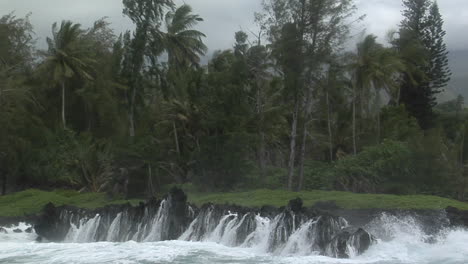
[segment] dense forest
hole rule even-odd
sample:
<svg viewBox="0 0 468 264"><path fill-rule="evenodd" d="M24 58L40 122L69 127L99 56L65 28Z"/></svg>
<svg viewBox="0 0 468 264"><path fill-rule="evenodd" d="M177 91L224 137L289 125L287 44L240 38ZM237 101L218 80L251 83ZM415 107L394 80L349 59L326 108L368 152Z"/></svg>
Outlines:
<svg viewBox="0 0 468 264"><path fill-rule="evenodd" d="M363 19L351 0L264 0L262 12L254 14L258 32L232 32L233 48L215 52L206 66L201 63L208 49L203 42L205 35L195 28L204 20L187 5L176 6L172 0L123 0L124 13L135 25L134 31L116 35L105 18L97 21L89 29L71 21L59 21L51 26L51 35L47 40L47 49L40 51L29 16L19 17L12 13L3 16L0 21L0 194L32 187L46 189L62 188L146 198L155 195L164 184L188 184L205 191L223 191L258 188L301 190L339 190L363 193L434 194L464 200L467 189L468 146L465 142L468 118L462 98L437 105L436 97L449 82L448 53L444 40L443 21L437 3L431 0L403 0L403 19L385 42L379 43L376 36L362 34L350 50L351 27Z"/></svg>

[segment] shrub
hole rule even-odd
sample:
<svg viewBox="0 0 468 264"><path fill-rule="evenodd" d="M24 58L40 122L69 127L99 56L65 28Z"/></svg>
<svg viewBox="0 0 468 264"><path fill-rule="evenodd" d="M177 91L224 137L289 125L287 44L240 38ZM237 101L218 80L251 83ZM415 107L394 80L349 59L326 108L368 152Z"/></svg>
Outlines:
<svg viewBox="0 0 468 264"><path fill-rule="evenodd" d="M362 152L355 156L349 156L336 162L331 170L328 172L330 177L334 178L335 187L340 190L359 192L368 192L372 193L381 191L384 183L389 182L404 182L414 174L413 165L411 161L412 157L412 152L406 143L396 141L386 140L382 144L366 148Z"/></svg>

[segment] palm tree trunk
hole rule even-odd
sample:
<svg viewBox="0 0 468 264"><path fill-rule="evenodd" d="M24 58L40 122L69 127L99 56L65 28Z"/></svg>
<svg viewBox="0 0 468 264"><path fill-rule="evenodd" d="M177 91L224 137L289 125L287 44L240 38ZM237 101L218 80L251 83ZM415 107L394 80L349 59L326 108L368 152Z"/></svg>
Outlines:
<svg viewBox="0 0 468 264"><path fill-rule="evenodd" d="M66 105L65 92L65 81L63 81L61 82L62 94L62 105L61 114L63 126L64 129L66 129L66 116L65 109Z"/></svg>
<svg viewBox="0 0 468 264"><path fill-rule="evenodd" d="M258 158L260 173L261 179L264 180L265 174L265 169L266 165L265 158L265 134L263 131L263 127L264 121L262 105L262 96L260 88L261 86L260 82L257 77L257 96L256 100L257 108L257 114L260 118L259 126L258 129L258 133L260 137L260 140L258 148Z"/></svg>
<svg viewBox="0 0 468 264"><path fill-rule="evenodd" d="M304 167L306 148L307 139L308 131L308 125L310 116L312 111L311 106L312 108L312 91L311 87L308 87L308 90L306 99L305 110L305 114L303 123L301 149L300 153L299 168L299 182L298 186L297 191L301 191L303 187L304 177Z"/></svg>
<svg viewBox="0 0 468 264"><path fill-rule="evenodd" d="M296 146L297 126L298 120L299 104L299 100L296 99L294 112L293 113L293 120L291 129L290 148L290 153L288 167L288 188L289 190L293 190L293 183L295 164L295 150Z"/></svg>
<svg viewBox="0 0 468 264"><path fill-rule="evenodd" d="M465 201L465 195L467 186L467 182L468 178L466 175L462 175L464 176L463 180L462 189L460 200L463 201Z"/></svg>
<svg viewBox="0 0 468 264"><path fill-rule="evenodd" d="M380 91L378 90L376 90L377 94L376 96L377 114L377 144L380 144L381 138L381 116L380 118L381 111L380 104L381 106Z"/></svg>
<svg viewBox="0 0 468 264"><path fill-rule="evenodd" d="M132 142L135 136L135 122L134 118L135 112L136 91L136 90L135 86L132 90L132 93L130 101L129 120L129 135Z"/></svg>
<svg viewBox="0 0 468 264"><path fill-rule="evenodd" d="M464 161L464 150L465 138L465 134L466 130L464 125L462 129L464 129L463 130L461 142L460 147L459 162L460 174L462 179L461 184L461 189L459 195L459 200L463 201L464 199L466 188L466 179Z"/></svg>
<svg viewBox="0 0 468 264"><path fill-rule="evenodd" d="M303 187L304 175L304 165L306 148L307 136L308 132L307 125L307 120L304 120L303 129L302 141L300 153L299 168L299 181L298 186L296 191L301 191Z"/></svg>
<svg viewBox="0 0 468 264"><path fill-rule="evenodd" d="M6 194L7 177L6 172L2 172L0 169L0 174L2 181L2 186L1 190L2 190L1 194L2 196ZM0 84L0 110L4 107L2 107L2 102L3 90L2 86ZM0 152L0 158L2 158L2 154L4 154ZM2 112L0 111L0 113Z"/></svg>
<svg viewBox="0 0 468 264"><path fill-rule="evenodd" d="M377 115L377 144L380 144L381 140L381 123L380 110Z"/></svg>
<svg viewBox="0 0 468 264"><path fill-rule="evenodd" d="M178 136L176 125L174 121L173 122L173 127L174 135L176 150L177 153L180 157L180 148Z"/></svg>
<svg viewBox="0 0 468 264"><path fill-rule="evenodd" d="M356 90L354 86L353 87L353 123L352 127L353 139L353 151L354 155L357 155L357 151L356 136Z"/></svg>
<svg viewBox="0 0 468 264"><path fill-rule="evenodd" d="M397 91L396 106L399 106L400 105L401 97L401 88L402 87L398 86Z"/></svg>
<svg viewBox="0 0 468 264"><path fill-rule="evenodd" d="M1 85L0 86L0 107L2 107L2 103L3 89Z"/></svg>
<svg viewBox="0 0 468 264"><path fill-rule="evenodd" d="M259 163L260 173L262 180L265 178L265 170L266 166L265 157L265 133L261 132L260 133L260 140L258 154Z"/></svg>
<svg viewBox="0 0 468 264"><path fill-rule="evenodd" d="M85 110L87 118L87 130L89 133L92 129L93 119L93 114L90 106L85 106Z"/></svg>
<svg viewBox="0 0 468 264"><path fill-rule="evenodd" d="M7 178L7 175L4 171L2 174L2 196L6 195Z"/></svg>
<svg viewBox="0 0 468 264"><path fill-rule="evenodd" d="M327 89L326 93L326 97L327 113L327 121L328 129L329 145L329 149L330 161L333 161L333 139L331 121L330 105L329 98L329 93Z"/></svg>
<svg viewBox="0 0 468 264"><path fill-rule="evenodd" d="M152 176L152 168L150 164L148 164L148 186L149 196L150 198L154 197L155 193L154 188Z"/></svg>

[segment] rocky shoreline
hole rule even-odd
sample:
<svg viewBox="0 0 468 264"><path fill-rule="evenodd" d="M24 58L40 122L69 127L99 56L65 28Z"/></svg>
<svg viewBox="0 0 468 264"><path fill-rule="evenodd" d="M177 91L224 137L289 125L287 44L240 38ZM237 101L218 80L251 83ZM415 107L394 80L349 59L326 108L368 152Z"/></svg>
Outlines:
<svg viewBox="0 0 468 264"><path fill-rule="evenodd" d="M428 233L434 233L445 227L468 227L468 211L463 211L450 207L444 210L398 210L358 209L352 210L339 208L332 202L319 203L309 208L303 207L301 199L291 200L287 206L279 208L268 206L257 208L250 208L233 205L225 205L205 204L199 208L188 203L186 195L182 190L175 188L162 200L151 200L138 206L124 205L114 205L92 210L82 209L70 206L56 207L49 203L38 216L4 218L0 217L0 227L25 222L33 225L39 240L58 242L69 240L80 242L109 241L121 242L130 240L139 241L156 241L181 239L191 241L202 241L208 237L219 236L219 240L232 246L244 246L258 242L258 236L262 231L260 226L263 218L270 221L267 241L269 252L276 252L290 246L293 234L300 232L310 241L310 250L332 257L345 258L365 252L374 242L374 237L363 228L382 214L401 216L410 216L418 220L426 228Z"/></svg>

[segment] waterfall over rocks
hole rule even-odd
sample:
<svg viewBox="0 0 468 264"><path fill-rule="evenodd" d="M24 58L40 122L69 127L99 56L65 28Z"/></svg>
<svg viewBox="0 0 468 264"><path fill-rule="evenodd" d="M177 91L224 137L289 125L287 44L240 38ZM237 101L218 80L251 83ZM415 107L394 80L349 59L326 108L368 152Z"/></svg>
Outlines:
<svg viewBox="0 0 468 264"><path fill-rule="evenodd" d="M283 255L321 255L339 258L353 257L364 253L375 241L374 237L363 229L351 227L344 218L310 209L304 208L300 199L293 200L284 208L265 207L258 209L254 209L230 205L205 204L200 208L188 204L185 193L175 187L162 201L152 200L134 207L127 205L117 205L95 210L80 209L68 206L55 207L51 204L47 205L35 226L36 233L46 240L56 242L72 242L77 243L106 241L111 242L124 242L128 241L151 242L173 240L213 242L232 247L254 248L261 252Z"/></svg>

